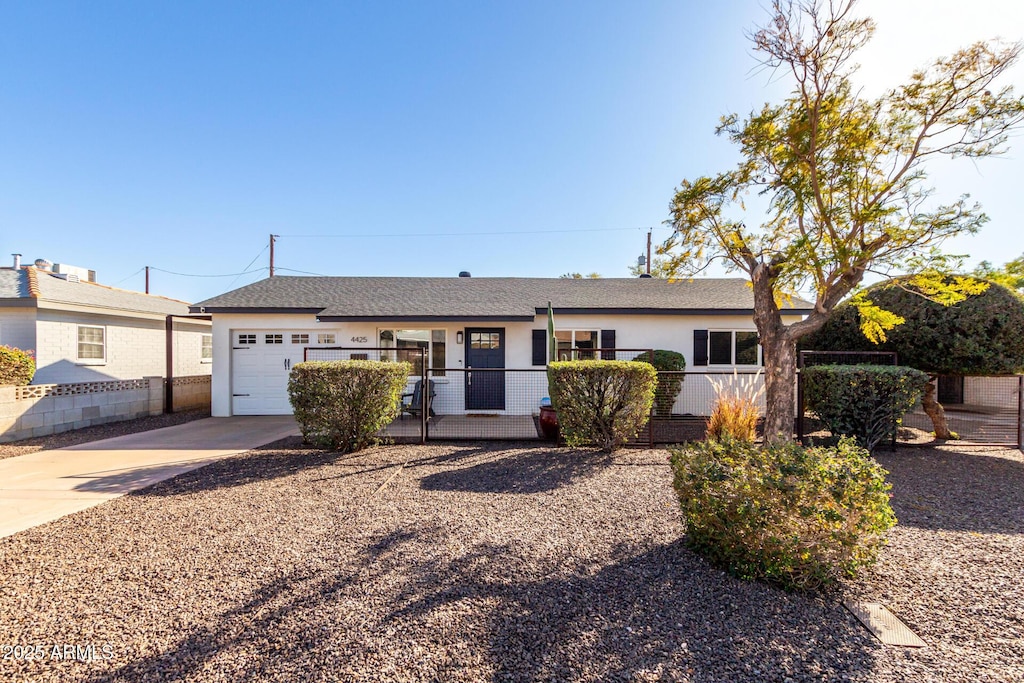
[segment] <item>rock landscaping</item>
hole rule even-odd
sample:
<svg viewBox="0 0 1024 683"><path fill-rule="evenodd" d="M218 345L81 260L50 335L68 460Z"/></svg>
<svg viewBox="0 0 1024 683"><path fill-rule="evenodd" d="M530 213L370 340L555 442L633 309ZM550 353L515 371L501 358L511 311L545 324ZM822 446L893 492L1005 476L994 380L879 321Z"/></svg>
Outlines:
<svg viewBox="0 0 1024 683"><path fill-rule="evenodd" d="M898 522L878 564L861 578L824 594L798 594L735 580L686 550L665 450L624 450L613 454L505 443L471 443L381 447L347 456L303 448L295 438L213 464L122 498L0 541L0 645L32 647L0 659L0 680L51 681L779 681L1024 681L1024 459L1018 451L959 447L905 448L876 456L891 473ZM929 645L921 650L884 647L840 605L847 597L885 604Z"/></svg>

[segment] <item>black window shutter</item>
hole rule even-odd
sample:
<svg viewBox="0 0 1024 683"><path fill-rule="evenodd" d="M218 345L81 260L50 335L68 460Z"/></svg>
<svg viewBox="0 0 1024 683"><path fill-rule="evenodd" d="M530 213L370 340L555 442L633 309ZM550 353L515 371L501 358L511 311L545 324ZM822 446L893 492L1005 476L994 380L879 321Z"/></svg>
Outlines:
<svg viewBox="0 0 1024 683"><path fill-rule="evenodd" d="M535 366L544 366L547 362L547 329L534 329L532 332L532 364Z"/></svg>
<svg viewBox="0 0 1024 683"><path fill-rule="evenodd" d="M616 339L616 334L615 330L601 330L600 339L600 345L602 349L609 349L608 351L603 351L601 355L603 360L615 360L615 353L611 349L615 349Z"/></svg>
<svg viewBox="0 0 1024 683"><path fill-rule="evenodd" d="M694 366L708 366L708 330L694 330L694 343L693 362Z"/></svg>

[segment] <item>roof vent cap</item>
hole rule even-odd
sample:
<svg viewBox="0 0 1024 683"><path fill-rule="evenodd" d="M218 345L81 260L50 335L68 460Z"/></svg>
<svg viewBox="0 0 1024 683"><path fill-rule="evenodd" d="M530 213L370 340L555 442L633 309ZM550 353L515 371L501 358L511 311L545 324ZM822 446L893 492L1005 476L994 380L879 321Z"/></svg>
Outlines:
<svg viewBox="0 0 1024 683"><path fill-rule="evenodd" d="M458 277L463 278L470 278L472 274L468 271L460 271L458 275Z"/></svg>
<svg viewBox="0 0 1024 683"><path fill-rule="evenodd" d="M35 260L34 263L35 267L41 270L48 270L52 267L53 263L44 259L40 258Z"/></svg>
<svg viewBox="0 0 1024 683"><path fill-rule="evenodd" d="M652 275L647 273L646 273L639 275L639 278L644 279L652 278Z"/></svg>

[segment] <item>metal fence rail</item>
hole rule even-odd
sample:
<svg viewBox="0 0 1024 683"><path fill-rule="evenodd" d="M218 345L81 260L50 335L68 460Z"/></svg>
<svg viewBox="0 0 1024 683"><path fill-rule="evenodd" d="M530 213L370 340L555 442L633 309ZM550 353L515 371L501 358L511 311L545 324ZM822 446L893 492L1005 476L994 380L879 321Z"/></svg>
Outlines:
<svg viewBox="0 0 1024 683"><path fill-rule="evenodd" d="M544 438L539 419L541 400L550 395L546 368L430 368L425 348L309 347L305 353L306 360L407 360L414 367L402 399L400 415L383 431L394 441L424 443L429 440L524 440ZM632 444L645 446L703 439L718 393L750 392L764 414L764 378L762 372L690 371L661 371L651 419ZM1024 450L1024 375L993 377L939 378L937 395L945 410L950 429L966 443L1015 446ZM904 418L899 440L920 440L920 431L932 432L932 423L919 406ZM891 365L895 360L891 354L857 353L843 359ZM823 427L812 420L805 421L804 411L798 406L798 439ZM616 359L637 360L647 349L615 349ZM573 349L577 357L610 355L611 349ZM825 359L825 354L816 354L808 365ZM837 359L833 353L827 360L834 363Z"/></svg>
<svg viewBox="0 0 1024 683"><path fill-rule="evenodd" d="M1022 438L1024 416L1022 412L1021 397L1024 392L1024 375L983 377L975 376L939 377L932 381L937 385L937 398L943 407L949 428L964 442L981 445L1009 445L1024 449ZM902 420L905 427L931 433L934 424L919 405ZM897 440L911 440L915 434L904 431Z"/></svg>

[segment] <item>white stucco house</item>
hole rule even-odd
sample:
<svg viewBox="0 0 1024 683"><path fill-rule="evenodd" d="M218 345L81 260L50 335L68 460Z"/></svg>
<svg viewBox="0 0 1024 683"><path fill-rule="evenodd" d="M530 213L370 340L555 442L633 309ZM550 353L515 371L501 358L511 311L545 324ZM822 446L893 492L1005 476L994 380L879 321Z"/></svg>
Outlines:
<svg viewBox="0 0 1024 683"><path fill-rule="evenodd" d="M0 269L0 344L35 352L37 368L32 384L60 384L167 376L168 349L171 353L173 376L178 377L211 374L213 341L210 320L186 319L190 311L187 303L163 297L118 289L89 281L89 270L57 266L52 270L19 265ZM174 315L169 350L167 327L168 315Z"/></svg>
<svg viewBox="0 0 1024 683"><path fill-rule="evenodd" d="M700 279L673 281L649 278L624 279L312 277L272 277L193 305L190 312L213 316L212 415L290 414L286 386L290 367L306 358L331 358L328 347L347 347L346 357L376 358L368 349L379 347L396 348L390 356L402 358L401 349L424 349L438 391L433 405L439 414L471 414L478 412L528 415L547 388L542 371L547 363L547 305L553 307L560 356L570 349L672 349L685 355L688 371L757 370L762 362L753 315L753 293L744 279ZM812 308L810 303L794 299L788 306L787 322L798 320ZM535 380L530 388L517 389L528 375Z"/></svg>

